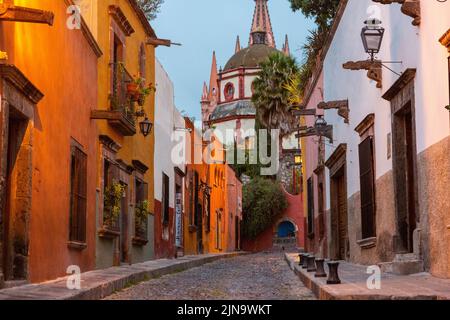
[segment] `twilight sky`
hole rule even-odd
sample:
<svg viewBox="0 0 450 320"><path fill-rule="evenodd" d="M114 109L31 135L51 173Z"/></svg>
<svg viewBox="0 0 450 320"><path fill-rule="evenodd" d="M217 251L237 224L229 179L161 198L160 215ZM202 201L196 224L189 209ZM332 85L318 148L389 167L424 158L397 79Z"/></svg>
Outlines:
<svg viewBox="0 0 450 320"><path fill-rule="evenodd" d="M157 47L157 57L168 73L175 86L175 102L178 109L185 111L187 115L200 119L200 99L204 80L208 85L211 66L212 52L216 51L218 67L223 66L234 53L236 36L240 36L242 47L247 47L255 3L253 0L165 0L157 19L151 22L158 37L182 43L182 46L162 47ZM269 0L269 7L277 48L281 49L284 42L284 35L288 33L291 52L299 62L302 58L300 48L305 41L309 29L314 28L314 22L305 18L300 12L292 13L288 0Z"/></svg>

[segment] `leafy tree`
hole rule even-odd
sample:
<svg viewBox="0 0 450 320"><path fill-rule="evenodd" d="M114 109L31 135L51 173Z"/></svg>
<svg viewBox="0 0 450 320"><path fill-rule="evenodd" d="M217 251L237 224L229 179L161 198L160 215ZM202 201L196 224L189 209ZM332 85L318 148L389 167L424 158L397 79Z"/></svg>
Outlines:
<svg viewBox="0 0 450 320"><path fill-rule="evenodd" d="M150 21L155 19L160 10L161 5L164 3L164 0L136 0L141 9L143 10L145 14L147 19Z"/></svg>
<svg viewBox="0 0 450 320"><path fill-rule="evenodd" d="M310 31L305 44L302 48L305 58L300 68L300 71L297 79L291 79L291 85L289 88L291 95L291 100L302 100L305 93L306 88L315 68L318 54L319 56L325 43L333 20L336 14L340 0L289 0L293 11L299 10L307 17L313 18L317 26L315 30Z"/></svg>
<svg viewBox="0 0 450 320"><path fill-rule="evenodd" d="M269 130L276 129L280 129L280 149L281 145L282 138L290 133L295 125L296 120L291 111L290 98L290 91L286 88L290 83L291 79L298 74L299 69L294 58L285 55L279 52L277 52L267 57L269 58L260 64L261 71L258 76L254 81L254 91L252 99L257 111L257 117L262 127Z"/></svg>
<svg viewBox="0 0 450 320"><path fill-rule="evenodd" d="M243 212L245 212L242 227L243 237L250 239L254 239L274 223L278 216L288 207L288 203L286 199L285 195L277 181L260 177L256 177L243 187Z"/></svg>
<svg viewBox="0 0 450 320"><path fill-rule="evenodd" d="M332 21L335 16L340 0L290 0L292 10L295 11L300 10L306 17L314 19L320 31L328 29Z"/></svg>

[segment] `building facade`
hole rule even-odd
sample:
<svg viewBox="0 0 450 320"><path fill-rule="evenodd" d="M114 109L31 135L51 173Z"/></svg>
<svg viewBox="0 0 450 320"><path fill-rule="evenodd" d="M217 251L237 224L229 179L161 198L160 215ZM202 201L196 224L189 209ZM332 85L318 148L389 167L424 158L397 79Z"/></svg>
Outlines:
<svg viewBox="0 0 450 320"><path fill-rule="evenodd" d="M157 258L175 258L178 252L177 248L181 248L180 240L181 236L179 231L181 222L181 217L184 206L184 178L185 162L183 150L178 150L177 145L185 141L185 137L188 133L185 127L184 119L176 108L174 100L174 87L168 75L158 60L156 66L156 83L157 87L156 98L155 121L155 152L154 156L155 172L154 178L155 200L155 252Z"/></svg>
<svg viewBox="0 0 450 320"><path fill-rule="evenodd" d="M98 61L98 99L95 110L91 111L91 119L95 119L99 131L98 138L97 182L96 229L96 267L101 268L145 261L154 257L153 229L154 193L153 185L154 173L153 168L154 136L153 131L146 136L140 132L140 124L145 118L154 123L155 46L150 41L156 38L155 32L134 0L112 1L82 1L80 5L84 18L99 46L104 54ZM135 99L136 94L149 87L149 95L143 99ZM133 92L130 84L138 84Z"/></svg>
<svg viewBox="0 0 450 320"><path fill-rule="evenodd" d="M76 265L84 272L95 268L96 229L95 222L97 155L97 125L90 117L91 112L98 102L97 79L97 62L102 53L88 28L83 24L79 30L71 30L66 27L68 1L38 0L22 1L0 1L0 69L1 131L0 144L1 200L0 237L0 288L6 281L9 286L52 279L65 275L69 266ZM83 58L74 63L74 56Z"/></svg>
<svg viewBox="0 0 450 320"><path fill-rule="evenodd" d="M447 108L449 99L449 74L447 42L450 17L450 3L434 1L410 1L404 4L382 4L378 1L350 1L342 1L328 41L323 50L322 62L318 69L323 75L323 101L316 106L324 111L326 121L333 126L334 142L325 144L325 217L328 257L364 264L378 264L386 270L398 273L413 273L425 270L439 277L449 277L449 223L450 203L446 191L450 173L449 142L449 116ZM380 51L373 61L368 60L361 42L361 30L364 21L372 18L380 19L385 30ZM314 184L314 197L318 196L318 186ZM310 251L319 250L311 245Z"/></svg>

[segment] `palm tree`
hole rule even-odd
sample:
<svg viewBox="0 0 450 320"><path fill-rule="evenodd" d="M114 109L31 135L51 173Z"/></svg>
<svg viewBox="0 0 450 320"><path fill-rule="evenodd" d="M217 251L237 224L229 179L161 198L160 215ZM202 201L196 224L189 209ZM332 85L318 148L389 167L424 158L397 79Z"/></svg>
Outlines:
<svg viewBox="0 0 450 320"><path fill-rule="evenodd" d="M290 134L296 123L296 119L291 112L291 106L290 102L291 94L287 88L293 79L298 74L299 69L294 58L285 55L280 52L276 52L268 57L268 59L260 64L261 71L258 76L254 81L254 91L252 101L257 111L257 119L263 127L269 130L276 129L280 129L280 152L282 147L281 143L284 136Z"/></svg>

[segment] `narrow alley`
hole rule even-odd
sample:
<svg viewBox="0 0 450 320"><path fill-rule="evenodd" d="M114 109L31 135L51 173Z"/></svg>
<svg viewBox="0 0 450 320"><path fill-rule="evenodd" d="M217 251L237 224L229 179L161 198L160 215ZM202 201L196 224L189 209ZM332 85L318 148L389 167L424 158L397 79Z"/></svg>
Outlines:
<svg viewBox="0 0 450 320"><path fill-rule="evenodd" d="M221 260L182 272L161 277L129 288L110 296L106 300L242 300L315 300L313 293L307 289L289 267L285 261L282 253L262 253L254 255L246 255L235 258Z"/></svg>

